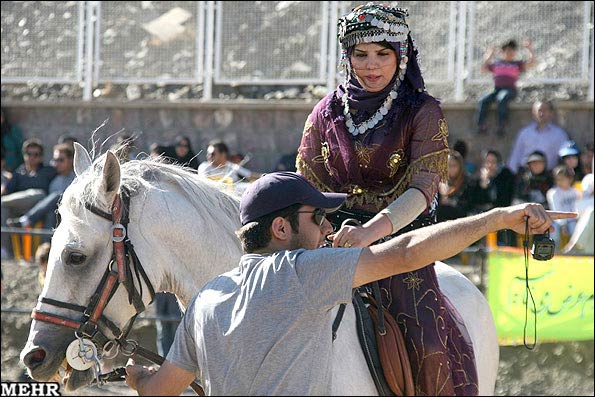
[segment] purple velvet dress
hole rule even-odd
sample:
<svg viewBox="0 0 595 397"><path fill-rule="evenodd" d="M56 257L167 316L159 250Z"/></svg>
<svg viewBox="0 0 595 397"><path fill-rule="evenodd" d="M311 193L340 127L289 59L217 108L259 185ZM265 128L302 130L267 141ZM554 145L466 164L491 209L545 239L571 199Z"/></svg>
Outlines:
<svg viewBox="0 0 595 397"><path fill-rule="evenodd" d="M322 191L349 193L346 207L376 213L387 206L409 188L419 189L426 198L429 209L433 205L439 181L446 180L448 151L448 128L438 101L425 93L410 89L407 95L402 95L377 127L361 136L354 137L347 131L340 98L344 88L340 87L320 101L307 119L297 159L297 170ZM417 395L477 395L478 391L476 366L471 341L459 315L440 290L433 263L419 270L399 275L380 281L384 303L400 325L406 341ZM376 110L372 107L368 114L364 111L357 115L360 120L370 116ZM428 209L422 216L430 214Z"/></svg>

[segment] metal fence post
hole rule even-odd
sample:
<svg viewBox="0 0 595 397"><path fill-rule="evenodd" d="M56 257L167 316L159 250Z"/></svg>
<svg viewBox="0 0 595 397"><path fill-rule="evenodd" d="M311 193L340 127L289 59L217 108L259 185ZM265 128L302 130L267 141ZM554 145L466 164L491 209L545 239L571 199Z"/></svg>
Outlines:
<svg viewBox="0 0 595 397"><path fill-rule="evenodd" d="M464 99L464 89L465 67L465 49L466 25L466 15L467 1L460 1L458 9L459 18L457 40L456 68L455 79L455 102L462 102Z"/></svg>
<svg viewBox="0 0 595 397"><path fill-rule="evenodd" d="M205 59L204 55L205 51L205 2L199 0L197 10L197 27L198 31L196 39L196 67L195 76L194 76L197 81L202 81L204 87L205 80L204 79L204 67Z"/></svg>
<svg viewBox="0 0 595 397"><path fill-rule="evenodd" d="M595 34L592 23L591 21L587 20L588 26L591 31L590 44L590 56L588 60L590 64L589 87L588 98L589 101L594 101L595 95L595 80L594 65L595 61L592 59L595 55L594 51L595 43ZM592 14L591 7L593 6L592 2L588 0L589 12L588 11L589 18ZM588 39L587 42L585 45L588 45Z"/></svg>
<svg viewBox="0 0 595 397"><path fill-rule="evenodd" d="M335 87L336 83L337 65L337 31L338 9L338 1L330 1L330 12L329 23L330 21L328 40L329 38L327 77L327 88L328 92L332 91Z"/></svg>
<svg viewBox="0 0 595 397"><path fill-rule="evenodd" d="M214 36L215 22L214 18L215 12L215 1L208 1L207 4L206 31L206 39L205 50L206 54L205 59L206 64L205 66L203 98L205 100L212 100L213 71L213 64Z"/></svg>
<svg viewBox="0 0 595 397"><path fill-rule="evenodd" d="M93 73L93 67L92 63L94 51L93 52L94 32L94 22L95 18L94 11L96 5L96 1L89 1L86 3L85 46L85 70L83 84L83 101L91 101L92 97Z"/></svg>

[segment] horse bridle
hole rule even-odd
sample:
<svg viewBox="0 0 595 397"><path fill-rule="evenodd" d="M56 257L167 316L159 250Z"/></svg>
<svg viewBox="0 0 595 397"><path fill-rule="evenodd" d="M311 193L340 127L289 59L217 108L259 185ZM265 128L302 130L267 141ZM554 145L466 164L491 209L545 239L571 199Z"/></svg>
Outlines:
<svg viewBox="0 0 595 397"><path fill-rule="evenodd" d="M135 252L134 248L127 235L128 215L130 196L127 189L122 189L122 194L115 197L112 207L112 214L108 213L88 203L84 204L88 210L101 217L112 222L112 233L113 249L112 258L95 292L86 307L43 297L39 300L42 303L79 312L83 314L79 321L54 314L33 310L32 318L40 321L68 327L75 330L76 337L85 337L90 339L102 350L111 340L101 331L98 325L100 320L108 327L115 337L114 341L125 350L132 346L125 346L123 342L130 331L137 316L146 309L142 297L143 293L140 279L141 275L148 288L152 303L155 294L154 289ZM129 321L124 330L120 330L115 324L103 315L103 311L117 290L121 283L127 290L129 302L134 305L136 313ZM133 261L140 290L135 287L131 267ZM112 269L115 263L118 269Z"/></svg>
<svg viewBox="0 0 595 397"><path fill-rule="evenodd" d="M86 307L57 300L43 297L39 300L41 303L83 313L79 321L54 314L33 309L31 317L36 320L75 329L75 335L78 339L87 338L103 351L115 348L127 356L138 355L160 365L164 362L164 358L159 355L141 347L136 341L126 339L138 315L146 309L145 305L142 299L143 293L141 276L147 286L150 296L150 303L154 300L155 292L153 286L135 252L134 247L127 235L127 228L129 221L129 214L130 194L127 188L122 187L122 194L116 196L112 205L112 213L108 213L87 202L84 206L91 212L111 222L113 249L112 257L100 282ZM122 331L110 320L103 315L103 311L121 284L126 288L129 303L133 304L136 311ZM100 375L103 382L118 380L125 374L125 370L121 368L108 374ZM108 338L99 327L100 320L111 331L115 339ZM140 291L135 287L130 262L134 263L134 268ZM203 390L193 381L192 388L200 395L204 395ZM115 263L118 269L112 269Z"/></svg>

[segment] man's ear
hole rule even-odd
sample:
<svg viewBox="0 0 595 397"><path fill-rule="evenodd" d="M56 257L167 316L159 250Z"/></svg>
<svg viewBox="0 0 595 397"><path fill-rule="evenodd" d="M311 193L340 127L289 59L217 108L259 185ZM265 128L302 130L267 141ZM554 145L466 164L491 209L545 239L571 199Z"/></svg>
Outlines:
<svg viewBox="0 0 595 397"><path fill-rule="evenodd" d="M271 233L271 238L283 241L287 241L290 237L292 233L291 225L289 223L285 218L281 217L276 217L272 222L270 227Z"/></svg>

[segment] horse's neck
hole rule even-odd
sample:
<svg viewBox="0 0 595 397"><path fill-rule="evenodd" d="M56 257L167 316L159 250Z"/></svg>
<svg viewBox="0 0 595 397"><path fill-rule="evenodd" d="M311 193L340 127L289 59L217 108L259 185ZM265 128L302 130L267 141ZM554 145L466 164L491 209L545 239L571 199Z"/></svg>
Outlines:
<svg viewBox="0 0 595 397"><path fill-rule="evenodd" d="M214 222L209 211L221 211L231 217L236 216L238 220L231 220L229 224L237 223L239 219L237 210L229 211L219 208L197 208L182 194L177 194L171 191L157 191L148 196L141 206L136 206L137 219L142 220L136 224L130 223L131 240L136 235L139 241L133 240L139 257L144 266L149 266L152 273L155 290L175 293L182 305L186 307L192 298L205 283L216 276L229 270L238 264L242 252L234 230L229 230Z"/></svg>

